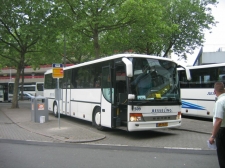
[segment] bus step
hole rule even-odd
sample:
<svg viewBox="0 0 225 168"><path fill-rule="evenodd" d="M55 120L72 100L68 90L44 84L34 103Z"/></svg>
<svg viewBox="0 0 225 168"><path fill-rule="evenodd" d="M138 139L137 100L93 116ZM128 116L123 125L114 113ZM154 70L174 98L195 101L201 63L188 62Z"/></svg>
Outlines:
<svg viewBox="0 0 225 168"><path fill-rule="evenodd" d="M127 131L127 127L123 126L118 126L120 127L116 127L116 129L124 130Z"/></svg>
<svg viewBox="0 0 225 168"><path fill-rule="evenodd" d="M122 119L121 124L121 126L127 126L127 121L123 121Z"/></svg>

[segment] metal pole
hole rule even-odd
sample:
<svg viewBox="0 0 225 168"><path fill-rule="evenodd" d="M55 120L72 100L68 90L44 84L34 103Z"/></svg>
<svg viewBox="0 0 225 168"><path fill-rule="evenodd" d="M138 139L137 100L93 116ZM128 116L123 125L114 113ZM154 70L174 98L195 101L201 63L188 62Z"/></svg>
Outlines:
<svg viewBox="0 0 225 168"><path fill-rule="evenodd" d="M66 58L66 43L65 30L64 31L64 56L63 60L64 64L64 67L66 67L65 56Z"/></svg>
<svg viewBox="0 0 225 168"><path fill-rule="evenodd" d="M59 78L57 78L57 84L58 98L58 126L60 130L60 95L59 82Z"/></svg>
<svg viewBox="0 0 225 168"><path fill-rule="evenodd" d="M11 81L11 66L10 68L10 83Z"/></svg>

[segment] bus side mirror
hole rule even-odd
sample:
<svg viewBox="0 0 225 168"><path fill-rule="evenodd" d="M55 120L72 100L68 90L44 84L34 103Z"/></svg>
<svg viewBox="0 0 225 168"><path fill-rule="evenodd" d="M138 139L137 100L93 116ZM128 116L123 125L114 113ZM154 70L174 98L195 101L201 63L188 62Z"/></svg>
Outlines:
<svg viewBox="0 0 225 168"><path fill-rule="evenodd" d="M186 66L185 65L181 65L183 64L179 62L180 63L176 63L185 69L187 80L190 81L191 79L190 69Z"/></svg>
<svg viewBox="0 0 225 168"><path fill-rule="evenodd" d="M133 77L133 69L132 62L128 59L124 57L123 59L122 57L122 61L125 63L126 67L126 73L127 77Z"/></svg>
<svg viewBox="0 0 225 168"><path fill-rule="evenodd" d="M128 99L130 100L134 100L135 99L135 95L133 94L128 94Z"/></svg>

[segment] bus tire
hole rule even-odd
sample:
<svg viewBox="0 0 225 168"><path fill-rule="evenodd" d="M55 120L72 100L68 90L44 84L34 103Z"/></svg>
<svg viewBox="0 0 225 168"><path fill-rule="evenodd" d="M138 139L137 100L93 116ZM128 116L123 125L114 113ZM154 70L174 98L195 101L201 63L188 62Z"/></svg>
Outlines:
<svg viewBox="0 0 225 168"><path fill-rule="evenodd" d="M102 108L99 107L95 108L93 118L92 120L94 127L101 131L103 131L105 129L102 125L101 127L101 109Z"/></svg>
<svg viewBox="0 0 225 168"><path fill-rule="evenodd" d="M58 106L56 102L54 102L53 107L53 113L55 117L58 117Z"/></svg>

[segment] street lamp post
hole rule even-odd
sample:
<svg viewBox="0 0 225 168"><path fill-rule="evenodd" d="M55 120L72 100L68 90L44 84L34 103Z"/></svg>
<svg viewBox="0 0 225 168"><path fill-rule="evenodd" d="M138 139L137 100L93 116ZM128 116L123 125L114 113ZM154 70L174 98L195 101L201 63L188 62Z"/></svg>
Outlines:
<svg viewBox="0 0 225 168"><path fill-rule="evenodd" d="M63 63L65 68L66 66L66 59L65 61L66 53L66 43L65 30L64 31L64 52Z"/></svg>
<svg viewBox="0 0 225 168"><path fill-rule="evenodd" d="M11 81L11 67L9 67L10 69L10 83Z"/></svg>

